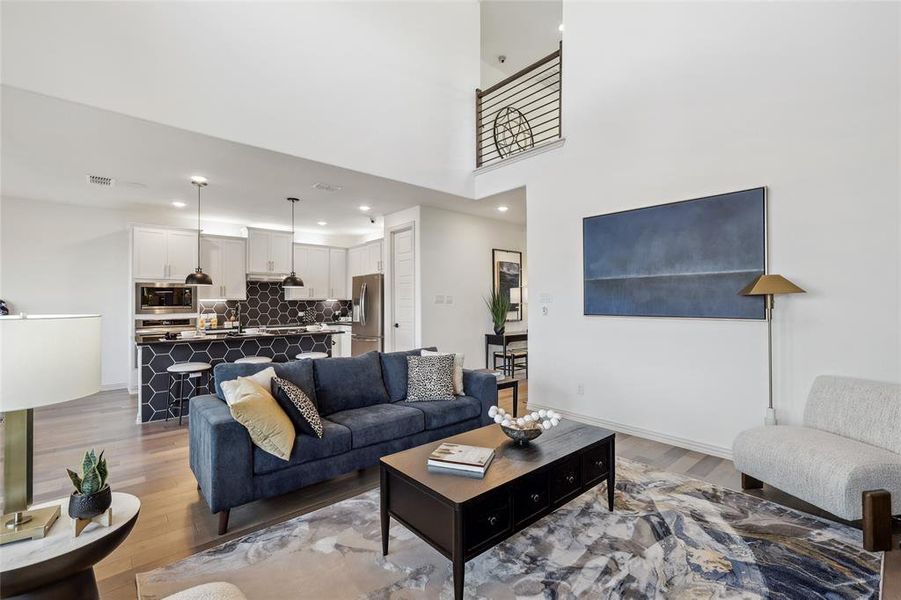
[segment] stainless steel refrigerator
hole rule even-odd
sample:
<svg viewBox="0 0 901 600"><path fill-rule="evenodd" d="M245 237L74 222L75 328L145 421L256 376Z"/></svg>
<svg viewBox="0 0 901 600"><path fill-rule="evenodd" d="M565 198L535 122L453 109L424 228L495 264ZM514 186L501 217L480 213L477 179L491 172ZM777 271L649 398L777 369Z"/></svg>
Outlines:
<svg viewBox="0 0 901 600"><path fill-rule="evenodd" d="M351 353L353 357L374 350L382 351L384 338L383 317L383 274L372 274L352 277L352 320Z"/></svg>

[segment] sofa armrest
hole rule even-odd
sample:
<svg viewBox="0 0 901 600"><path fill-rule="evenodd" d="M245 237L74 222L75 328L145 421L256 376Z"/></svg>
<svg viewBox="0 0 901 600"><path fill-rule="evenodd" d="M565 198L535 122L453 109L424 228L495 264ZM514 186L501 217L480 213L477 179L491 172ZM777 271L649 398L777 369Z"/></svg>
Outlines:
<svg viewBox="0 0 901 600"><path fill-rule="evenodd" d="M463 375L464 392L469 396L477 398L480 402L482 407L480 418L482 425L487 425L493 421L488 415L489 408L498 402L497 378L491 373L480 371L464 370Z"/></svg>
<svg viewBox="0 0 901 600"><path fill-rule="evenodd" d="M243 425L234 420L226 403L211 395L193 397L190 404L189 437L190 466L212 513L226 510L253 500L253 447L249 434Z"/></svg>

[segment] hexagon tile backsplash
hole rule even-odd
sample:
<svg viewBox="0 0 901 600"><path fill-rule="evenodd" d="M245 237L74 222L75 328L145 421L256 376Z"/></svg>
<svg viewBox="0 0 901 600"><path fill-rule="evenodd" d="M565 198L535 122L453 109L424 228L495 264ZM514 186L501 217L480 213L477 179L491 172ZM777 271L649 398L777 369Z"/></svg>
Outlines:
<svg viewBox="0 0 901 600"><path fill-rule="evenodd" d="M304 321L304 313L311 312L308 322L329 322L335 320L340 316L349 314L351 309L351 300L325 301L285 300L283 288L279 282L247 281L247 301L200 301L200 314L218 314L222 320L229 320L235 316L235 312L239 307L241 321L244 326L269 326L298 324Z"/></svg>

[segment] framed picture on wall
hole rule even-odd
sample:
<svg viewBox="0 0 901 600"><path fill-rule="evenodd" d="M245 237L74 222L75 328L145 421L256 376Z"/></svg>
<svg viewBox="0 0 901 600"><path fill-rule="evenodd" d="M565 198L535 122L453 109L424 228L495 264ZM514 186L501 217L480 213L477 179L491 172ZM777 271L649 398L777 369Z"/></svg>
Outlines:
<svg viewBox="0 0 901 600"><path fill-rule="evenodd" d="M492 289L496 293L504 293L509 299L511 289L522 288L522 252L498 249L492 249L493 283ZM521 304L511 302L511 309L508 315L508 321L520 321L522 317Z"/></svg>

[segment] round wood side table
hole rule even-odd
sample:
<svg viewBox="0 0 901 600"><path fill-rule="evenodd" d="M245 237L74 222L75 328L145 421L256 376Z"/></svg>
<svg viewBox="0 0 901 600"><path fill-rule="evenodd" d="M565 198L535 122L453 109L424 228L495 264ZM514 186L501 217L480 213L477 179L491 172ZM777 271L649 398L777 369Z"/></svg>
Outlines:
<svg viewBox="0 0 901 600"><path fill-rule="evenodd" d="M130 494L112 492L112 522L108 527L95 523L89 524L78 537L74 536L73 520L68 515L68 497L32 507L40 508L58 504L62 513L45 538L11 543L0 547L0 597L33 600L87 600L100 599L93 569L94 565L107 556L129 535L137 519L141 504L138 498Z"/></svg>

